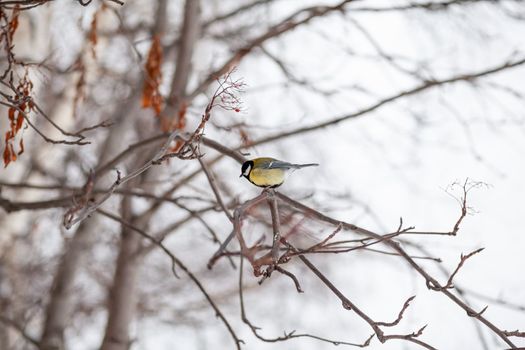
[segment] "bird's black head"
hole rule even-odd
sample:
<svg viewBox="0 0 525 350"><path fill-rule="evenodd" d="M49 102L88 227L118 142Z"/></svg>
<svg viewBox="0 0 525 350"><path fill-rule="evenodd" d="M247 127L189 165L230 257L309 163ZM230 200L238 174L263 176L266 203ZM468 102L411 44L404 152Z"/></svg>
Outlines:
<svg viewBox="0 0 525 350"><path fill-rule="evenodd" d="M242 165L241 169L241 173L240 177L244 176L244 177L248 178L248 176L252 169L254 165L254 162L252 161L245 161Z"/></svg>

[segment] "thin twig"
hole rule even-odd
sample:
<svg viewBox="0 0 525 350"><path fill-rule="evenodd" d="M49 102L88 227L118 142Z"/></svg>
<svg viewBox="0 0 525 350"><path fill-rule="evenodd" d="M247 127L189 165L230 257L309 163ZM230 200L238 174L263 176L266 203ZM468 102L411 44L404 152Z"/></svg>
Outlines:
<svg viewBox="0 0 525 350"><path fill-rule="evenodd" d="M71 228L73 225L85 219L102 205L105 201L111 197L111 196L119 186L138 176L147 170L161 159L168 149L171 143L176 137L180 137L179 132L174 131L158 152L154 155L152 159L142 166L124 177L117 176L117 179L104 195L100 197L97 201L88 203L75 217L71 216L64 216L64 227L67 229Z"/></svg>
<svg viewBox="0 0 525 350"><path fill-rule="evenodd" d="M223 200L219 190L216 184L216 180L208 166L202 159L202 157L197 157L198 160L206 176L218 203L222 210L230 221L231 222L233 222L233 217L231 213L230 213ZM194 151L195 153L195 148Z"/></svg>

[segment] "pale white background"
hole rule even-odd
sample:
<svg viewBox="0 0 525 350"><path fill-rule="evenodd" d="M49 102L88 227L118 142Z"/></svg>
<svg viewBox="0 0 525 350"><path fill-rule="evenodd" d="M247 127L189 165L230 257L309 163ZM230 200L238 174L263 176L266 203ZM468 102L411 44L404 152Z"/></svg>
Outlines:
<svg viewBox="0 0 525 350"><path fill-rule="evenodd" d="M249 149L253 156L270 156L295 162L319 162L321 167L296 172L280 190L295 198L312 195L307 202L341 219L383 233L395 230L401 216L406 224L422 230L449 231L457 219L460 206L445 190L449 184L468 178L488 185L470 192L468 203L473 212L464 221L457 237L437 236L408 238L426 246L433 256L442 257L445 268L454 269L461 255L483 246L487 249L467 262L456 278L457 284L487 296L525 305L523 205L525 171L524 102L481 84L478 90L462 81L399 100L356 119L298 137L294 137ZM338 13L267 43L263 48L281 57L291 71L319 88L336 91L328 99L302 87L286 88L280 70L257 49L241 63L235 75L246 82L243 112L236 114L217 112L213 119L222 126L237 120L259 126L250 132L253 138L351 113L380 99L421 83L395 70L382 60L372 61L366 56L377 53L362 34ZM520 21L511 21L485 4L447 14L432 14L417 10L402 14L347 14L364 26L387 53L425 62L430 66L428 77L445 78L460 72L476 72L499 64L516 51L515 58L524 56L525 30ZM411 332L428 323L422 339L440 349L481 349L473 321L461 310L440 294L427 290L423 280L399 258L367 253L312 258L346 295L376 320L392 321L408 295L418 295L395 332ZM306 292L298 296L290 281L277 275L260 287L256 285L246 295L250 318L269 338L294 329L333 339L362 343L373 331L351 312L343 310L338 300L299 264L291 264ZM170 311L135 323L133 327L137 340L133 349L232 349L231 338L206 307L196 310L196 319L206 322L182 325ZM199 228L169 240L170 247L198 273L210 290L235 290L237 272L224 273L224 279L205 281L212 273L203 268L214 248L204 244ZM52 5L61 21L51 32L57 56L66 63L78 34L73 31L78 20L89 24L92 8L81 9L58 2ZM334 349L333 345L302 339L276 344L259 342L242 323L235 298L218 299L248 349ZM503 330L525 329L525 314L477 298L469 297L475 309L490 305L484 315ZM96 349L106 316L102 313L76 326L69 335L71 349ZM226 159L213 168L235 195L247 200L259 192L239 176L239 165ZM229 56L223 48L204 41L198 45L195 62L198 70L217 65ZM274 22L298 8L323 1L289 1L258 12L256 17ZM505 84L523 92L525 68L517 68L479 80ZM178 305L203 302L187 278L166 283L185 286L180 295L160 295ZM375 338L368 349L413 349L415 345L392 340L382 346ZM207 135L235 148L239 142L237 138L208 128ZM161 267L169 280L169 261L157 253L145 263ZM504 345L481 326L489 349L504 349ZM205 14L225 11L220 2L204 0ZM0 172L2 179L8 179L21 170L18 164ZM223 236L230 232L223 217L213 219ZM447 279L430 263L421 263L443 282ZM57 233L60 217L58 211L47 223ZM362 1L363 6L392 5L391 1ZM108 222L102 220L103 230L114 234L118 231ZM370 91L370 95L347 89L356 84ZM50 238L42 237L41 249L57 243ZM246 271L245 282L254 285L255 279ZM57 149L42 150L42 156L56 154ZM173 5L173 16L180 16L180 8ZM14 215L7 222L19 227ZM204 247L195 252L195 239ZM172 164L173 172L185 165ZM357 52L361 57L348 55L348 51ZM517 344L525 345L525 341L513 338ZM199 106L192 107L195 114L200 113ZM96 145L85 148L88 155ZM203 96L196 102L205 104Z"/></svg>

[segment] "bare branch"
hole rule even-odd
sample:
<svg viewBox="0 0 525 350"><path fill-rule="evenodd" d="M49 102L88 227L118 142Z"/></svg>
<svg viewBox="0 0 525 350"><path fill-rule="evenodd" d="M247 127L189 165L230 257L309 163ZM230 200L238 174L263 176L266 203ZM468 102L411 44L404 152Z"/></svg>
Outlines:
<svg viewBox="0 0 525 350"><path fill-rule="evenodd" d="M207 29L210 26L218 22L222 22L247 11L261 5L265 5L269 4L275 0L255 0L247 4L243 4L229 12L217 16L204 22L202 25L203 30Z"/></svg>
<svg viewBox="0 0 525 350"><path fill-rule="evenodd" d="M293 136L321 129L330 126L355 118L360 117L391 103L399 100L405 97L411 96L426 90L436 87L459 82L471 82L483 77L489 76L496 73L521 66L525 63L525 58L511 59L497 66L481 71L453 76L442 80L429 80L420 85L408 90L405 90L383 99L373 104L358 111L309 126L299 128L266 137L250 142L249 146L254 146L263 144ZM245 148L244 145L238 148Z"/></svg>
<svg viewBox="0 0 525 350"><path fill-rule="evenodd" d="M514 330L516 331L503 331L507 336L520 337L525 338L525 332L522 332L518 330Z"/></svg>
<svg viewBox="0 0 525 350"><path fill-rule="evenodd" d="M477 318L482 323L490 329L501 339L507 344L512 347L516 347L501 330L491 322L475 311L463 301L447 289L442 287L436 279L429 274L411 258L399 244L390 240L386 240L383 242L397 253L413 268L425 279L426 283L431 285L436 288L461 308L466 311L469 316ZM342 224L345 229L348 229L364 235L367 237L372 237L377 239L381 239L381 236L371 231L362 228L355 225L336 220L329 217L286 196L279 192L276 192L277 196L285 202L298 208L322 221L333 224L334 226Z"/></svg>
<svg viewBox="0 0 525 350"><path fill-rule="evenodd" d="M397 320L395 320L391 322L377 322L377 325L382 326L390 327L395 326L400 322L402 318L404 313L409 306L411 301L416 297L415 295L410 297L405 301L405 302L396 319Z"/></svg>
<svg viewBox="0 0 525 350"><path fill-rule="evenodd" d="M23 210L37 210L55 208L66 207L70 205L73 198L72 196L65 196L67 197L56 198L56 199L40 201L28 202L23 202L13 201L0 197L0 206L8 213Z"/></svg>
<svg viewBox="0 0 525 350"><path fill-rule="evenodd" d="M388 7L362 7L358 6L352 9L353 12L380 12L403 11L414 10L439 11L443 11L452 6L467 5L476 4L486 2L493 2L493 0L449 0L447 1L433 1L417 3L415 2L410 3L407 5L403 5Z"/></svg>
<svg viewBox="0 0 525 350"><path fill-rule="evenodd" d="M2 315L0 315L0 322L4 323L4 324L13 328L21 335L23 339L34 346L38 349L40 349L40 343L26 332L24 327L20 325L16 322Z"/></svg>
<svg viewBox="0 0 525 350"><path fill-rule="evenodd" d="M273 240L271 252L272 263L271 267L278 263L279 259L279 249L281 237L281 233L279 216L277 200L275 196L275 193L273 189L268 189L267 194L267 198L270 209L272 221L273 235Z"/></svg>
<svg viewBox="0 0 525 350"><path fill-rule="evenodd" d="M203 161L201 157L197 157L198 160L206 176L218 203L225 214L230 221L231 222L233 222L233 217L224 203L222 199L222 197L218 188L216 184L216 181L207 164Z"/></svg>
<svg viewBox="0 0 525 350"><path fill-rule="evenodd" d="M198 288L210 305L214 310L216 314L221 320L228 330L234 341L237 349L241 349L240 345L245 342L238 338L236 334L222 312L218 307L200 281L186 266L182 261L175 256L162 242L140 229L134 226L115 215L114 215L99 208L97 208L97 212L119 223L137 233L148 240L153 244L161 249L172 261L172 271L175 277L178 277L175 271L175 266L177 266L186 273L186 274Z"/></svg>
<svg viewBox="0 0 525 350"><path fill-rule="evenodd" d="M240 257L239 280L239 297L241 312L241 318L244 323L249 326L250 329L255 336L262 341L272 343L290 340L290 339L303 337L315 339L324 342L330 343L334 345L345 345L364 348L369 345L375 334L373 334L360 344L328 339L314 335L308 334L296 334L296 330L289 332L284 332L283 336L272 338L263 337L259 332L261 328L254 325L248 318L244 301L243 282L243 256ZM300 287L296 285L299 292Z"/></svg>
<svg viewBox="0 0 525 350"><path fill-rule="evenodd" d="M200 83L188 97L192 99L201 93L203 93L216 78L225 74L234 67L239 65L240 61L255 48L261 45L270 39L277 37L298 27L309 22L314 18L321 17L336 11L343 11L346 5L355 0L345 0L333 6L317 6L301 9L270 28L267 32L256 38L236 51L221 67L210 73L206 79Z"/></svg>
<svg viewBox="0 0 525 350"><path fill-rule="evenodd" d="M434 347L420 340L416 340L415 338L420 336L426 326L423 327L416 332L406 335L385 335L380 326L381 324L385 325L385 323L379 323L374 321L343 294L320 270L303 255L299 255L300 260L342 301L342 305L345 309L354 311L358 316L368 323L373 330L378 339L383 343L391 339L402 339L413 342L427 349L435 349ZM293 250L298 251L290 243L285 241L286 245ZM408 305L402 309L399 319L402 317L402 314Z"/></svg>
<svg viewBox="0 0 525 350"><path fill-rule="evenodd" d="M119 186L138 176L147 170L161 159L167 151L172 141L177 137L179 137L179 132L174 131L158 152L154 156L152 159L142 166L124 177L117 176L117 179L104 195L94 202L90 202L74 217L70 215L64 217L64 226L68 229L72 227L75 224L83 220L100 207L114 192Z"/></svg>
<svg viewBox="0 0 525 350"><path fill-rule="evenodd" d="M456 268L450 276L446 284L443 288L453 288L453 279L463 265L465 261L474 255L481 252L485 248L480 248L466 255L461 254L460 261L457 266Z"/></svg>

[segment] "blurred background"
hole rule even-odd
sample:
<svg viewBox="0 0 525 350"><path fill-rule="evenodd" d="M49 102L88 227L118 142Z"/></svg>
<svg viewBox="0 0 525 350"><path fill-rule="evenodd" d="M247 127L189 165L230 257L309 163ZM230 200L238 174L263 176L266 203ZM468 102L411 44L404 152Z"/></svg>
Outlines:
<svg viewBox="0 0 525 350"><path fill-rule="evenodd" d="M99 208L115 218L95 212L71 226L67 220L79 217L90 204L99 202L119 177L129 175L152 159L171 131L198 132L228 148L227 152L201 144L199 149L229 212L262 191L239 176L240 164L231 156L239 151L248 158L268 156L296 163L320 163L319 167L295 171L277 191L330 216L381 234L397 231L400 222L423 232L450 232L462 214L463 184L468 183L467 213L456 236L427 234L401 236L399 241L424 269L444 285L463 255L482 247L483 251L468 259L455 277L453 293L480 312L500 330L525 332L524 232L522 223L525 168L525 4L521 1L458 0L384 1L261 0L111 1L0 1L1 47L0 128L3 162L0 176L0 349L235 349L235 341L195 284L178 266L176 279L169 256L122 221L159 239L201 282L247 349L333 349L332 343L304 337L269 343L256 337L242 320L239 299L239 257L221 258L210 271L205 265L233 229L221 208L198 159L173 157L120 185ZM421 274L380 244L375 251L362 249L342 254L312 254L309 258L345 295L376 321L393 322L408 296L417 295L397 326L385 329L386 334L410 334L427 325L419 339L439 349L507 349L511 345L440 293L428 289ZM341 302L297 259L285 265L298 278L305 293L298 294L290 278L275 273L261 285L246 262L243 277L245 312L262 336L270 340L292 331L338 341L363 344L375 331L356 314L341 307ZM399 338L382 343L374 337L368 349L416 349L419 345ZM327 232L313 224L303 233L313 242L321 241ZM269 230L244 223L243 232L254 237ZM205 112L215 93L225 87L231 88L217 98L209 115ZM508 336L515 346L525 346L524 337ZM204 115L209 117L204 129L198 129ZM181 143L170 144L171 151L180 150ZM357 238L350 231L339 236ZM234 239L230 250L239 250Z"/></svg>

